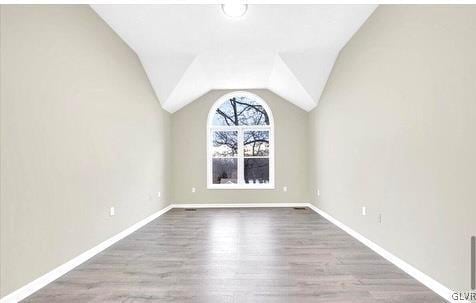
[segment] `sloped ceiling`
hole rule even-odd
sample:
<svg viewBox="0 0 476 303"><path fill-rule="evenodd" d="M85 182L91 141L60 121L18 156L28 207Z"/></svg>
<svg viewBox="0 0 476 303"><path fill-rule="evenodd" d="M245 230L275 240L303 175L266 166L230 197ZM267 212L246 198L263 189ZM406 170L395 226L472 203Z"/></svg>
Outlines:
<svg viewBox="0 0 476 303"><path fill-rule="evenodd" d="M176 111L212 89L241 89L266 88L305 110L312 110L317 104L338 54L341 49L375 9L377 5L249 5L247 14L241 19L230 19L223 14L219 5L92 5L93 9L105 20L138 55L144 67L163 108L170 112Z"/></svg>

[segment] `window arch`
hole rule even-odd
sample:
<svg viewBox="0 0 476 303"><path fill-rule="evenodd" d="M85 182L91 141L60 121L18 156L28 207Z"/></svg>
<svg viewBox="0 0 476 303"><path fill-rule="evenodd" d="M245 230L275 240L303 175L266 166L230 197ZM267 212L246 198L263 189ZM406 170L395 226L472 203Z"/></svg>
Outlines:
<svg viewBox="0 0 476 303"><path fill-rule="evenodd" d="M274 189L274 123L272 113L265 101L256 95L248 92L236 91L225 95L218 99L212 107L208 115L207 126L207 183L209 189Z"/></svg>

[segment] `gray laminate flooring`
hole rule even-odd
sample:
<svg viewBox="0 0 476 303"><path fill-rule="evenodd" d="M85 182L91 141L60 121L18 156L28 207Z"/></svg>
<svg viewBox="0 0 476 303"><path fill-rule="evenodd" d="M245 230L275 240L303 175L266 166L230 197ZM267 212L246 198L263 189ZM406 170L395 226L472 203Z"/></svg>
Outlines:
<svg viewBox="0 0 476 303"><path fill-rule="evenodd" d="M26 299L25 302L224 302L300 302L324 302L329 303L346 302L367 303L380 302L405 303L444 302L440 297L311 210L296 210L292 208L237 208L233 209L199 209L192 211L173 209Z"/></svg>

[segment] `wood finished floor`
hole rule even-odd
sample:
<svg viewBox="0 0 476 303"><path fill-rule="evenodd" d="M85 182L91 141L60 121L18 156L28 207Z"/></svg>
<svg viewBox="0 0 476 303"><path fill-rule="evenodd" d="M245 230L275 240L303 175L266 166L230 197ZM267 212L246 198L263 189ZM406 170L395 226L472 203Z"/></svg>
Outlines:
<svg viewBox="0 0 476 303"><path fill-rule="evenodd" d="M139 230L29 297L24 302L231 302L297 302L301 303L312 302L401 303L445 302L440 297L311 210L295 210L291 208L199 209L192 211L173 209Z"/></svg>

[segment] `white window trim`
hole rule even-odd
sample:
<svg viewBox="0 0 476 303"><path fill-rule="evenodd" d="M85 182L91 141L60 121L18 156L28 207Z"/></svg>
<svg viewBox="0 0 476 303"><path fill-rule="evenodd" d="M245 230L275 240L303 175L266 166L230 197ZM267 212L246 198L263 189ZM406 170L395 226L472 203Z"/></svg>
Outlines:
<svg viewBox="0 0 476 303"><path fill-rule="evenodd" d="M211 108L208 115L206 127L207 149L207 189L275 189L275 153L274 149L275 145L274 134L274 119L271 110L266 102L258 96L249 92L243 91L237 91L226 94L218 99ZM242 167L244 162L243 147L243 132L248 129L259 130L265 130L269 131L269 183L263 184L248 184L244 183L244 168ZM238 153L237 157L238 161L237 168L238 182L243 181L243 183L233 184L213 184L213 178L212 161L213 157L212 152L212 132L217 130L230 131L238 131ZM241 96L245 96L258 102L264 108L268 115L270 125L248 126L213 126L212 124L213 118L218 107L231 98Z"/></svg>

